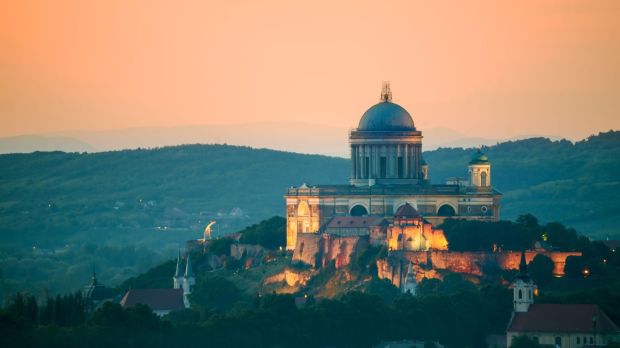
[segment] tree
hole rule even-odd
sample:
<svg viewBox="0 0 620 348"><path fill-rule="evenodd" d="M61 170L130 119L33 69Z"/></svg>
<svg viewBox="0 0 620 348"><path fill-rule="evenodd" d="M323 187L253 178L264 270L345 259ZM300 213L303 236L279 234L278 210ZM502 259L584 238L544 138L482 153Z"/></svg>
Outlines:
<svg viewBox="0 0 620 348"><path fill-rule="evenodd" d="M231 308L239 299L242 293L231 281L219 276L213 277L200 277L190 296L190 302L203 312L214 309L221 311L225 311Z"/></svg>
<svg viewBox="0 0 620 348"><path fill-rule="evenodd" d="M576 279L583 277L583 271L585 267L585 260L580 256L568 256L566 259L566 263L564 269L566 276Z"/></svg>
<svg viewBox="0 0 620 348"><path fill-rule="evenodd" d="M240 230L241 236L240 242L244 243L261 245L267 249L275 250L286 245L286 219L278 216L273 217L251 226L241 231Z"/></svg>
<svg viewBox="0 0 620 348"><path fill-rule="evenodd" d="M520 335L522 336L517 336L513 338L510 348L540 348L540 345L533 339L525 335Z"/></svg>
<svg viewBox="0 0 620 348"><path fill-rule="evenodd" d="M554 263L547 255L537 254L534 258L528 265L528 269L529 273L536 284L543 286L547 284L552 280L553 276Z"/></svg>

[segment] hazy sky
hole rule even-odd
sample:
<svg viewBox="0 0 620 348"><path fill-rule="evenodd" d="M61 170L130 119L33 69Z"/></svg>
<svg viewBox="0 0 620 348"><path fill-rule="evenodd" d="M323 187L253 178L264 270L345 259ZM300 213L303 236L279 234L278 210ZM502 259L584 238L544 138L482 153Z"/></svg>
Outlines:
<svg viewBox="0 0 620 348"><path fill-rule="evenodd" d="M507 137L528 134L546 134L577 138L603 130L620 128L620 1L359 1L258 1L32 1L18 0L0 3L0 136L73 130L95 130L133 127L295 121L349 127L355 126L364 110L378 101L382 80L391 81L394 100L410 111L418 128L447 127L472 136Z"/></svg>

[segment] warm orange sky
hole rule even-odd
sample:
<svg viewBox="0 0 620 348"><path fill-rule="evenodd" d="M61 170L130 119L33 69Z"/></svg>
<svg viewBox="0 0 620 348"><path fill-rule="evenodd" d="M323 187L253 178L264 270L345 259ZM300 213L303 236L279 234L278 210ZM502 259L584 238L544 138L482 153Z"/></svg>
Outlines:
<svg viewBox="0 0 620 348"><path fill-rule="evenodd" d="M266 122L290 120L347 127L355 126L364 109L378 101L382 80L391 80L394 100L413 113L417 128L447 127L472 136L507 137L528 134L546 134L577 138L612 128L620 130L620 1L346 1L129 1L18 1L0 3L0 136L73 130L95 130L133 127Z"/></svg>

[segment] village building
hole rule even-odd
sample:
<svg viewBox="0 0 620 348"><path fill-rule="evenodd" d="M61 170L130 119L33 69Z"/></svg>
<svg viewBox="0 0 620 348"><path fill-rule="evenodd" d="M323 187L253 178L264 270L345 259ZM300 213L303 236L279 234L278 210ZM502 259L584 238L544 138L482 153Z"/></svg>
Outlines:
<svg viewBox="0 0 620 348"><path fill-rule="evenodd" d="M84 300L85 310L88 312L92 312L99 308L103 303L107 302L114 301L114 293L113 289L107 287L97 280L96 273L93 269L92 279L91 277L91 283L85 286L82 292L82 296Z"/></svg>
<svg viewBox="0 0 620 348"><path fill-rule="evenodd" d="M602 347L611 342L620 342L620 328L595 304L538 304L534 303L536 287L527 272L527 266L523 252L518 275L513 287L514 310L507 328L506 344L508 348L516 336L527 335L544 347L569 348L596 347Z"/></svg>
<svg viewBox="0 0 620 348"><path fill-rule="evenodd" d="M173 311L182 310L190 307L189 296L192 292L196 281L191 262L190 254L187 255L184 271L182 265L180 251L179 253L176 265L176 270L173 276L173 288L143 289L131 289L126 292L120 302L121 306L126 308L138 304L143 304L149 306L157 316L163 316Z"/></svg>

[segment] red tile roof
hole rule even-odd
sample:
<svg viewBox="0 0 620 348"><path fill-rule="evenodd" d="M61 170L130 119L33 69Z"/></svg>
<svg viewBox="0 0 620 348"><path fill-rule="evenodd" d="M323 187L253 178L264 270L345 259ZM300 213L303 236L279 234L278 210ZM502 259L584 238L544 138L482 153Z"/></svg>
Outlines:
<svg viewBox="0 0 620 348"><path fill-rule="evenodd" d="M533 304L526 313L516 313L512 319L507 330L510 332L547 332L570 333L603 333L620 332L619 328L609 318L597 305L587 304ZM592 321L596 316L596 327Z"/></svg>
<svg viewBox="0 0 620 348"><path fill-rule="evenodd" d="M605 240L601 242L611 250L615 250L619 249L620 245L620 240Z"/></svg>
<svg viewBox="0 0 620 348"><path fill-rule="evenodd" d="M327 228L363 228L371 226L375 226L379 224L384 220L383 218L363 216L338 216L332 218L326 225Z"/></svg>
<svg viewBox="0 0 620 348"><path fill-rule="evenodd" d="M144 304L149 306L153 310L177 310L184 309L183 294L183 289L130 289L123 297L120 303L124 308L138 304Z"/></svg>
<svg viewBox="0 0 620 348"><path fill-rule="evenodd" d="M400 218L405 218L410 217L408 218L420 217L420 215L418 211L412 206L408 203L405 203L405 204L398 208L394 216Z"/></svg>

